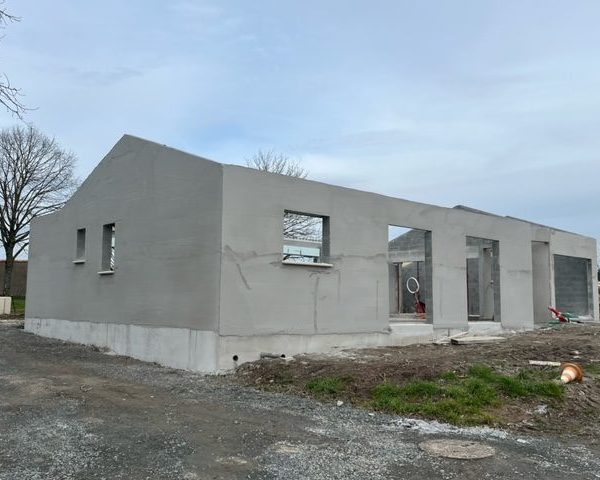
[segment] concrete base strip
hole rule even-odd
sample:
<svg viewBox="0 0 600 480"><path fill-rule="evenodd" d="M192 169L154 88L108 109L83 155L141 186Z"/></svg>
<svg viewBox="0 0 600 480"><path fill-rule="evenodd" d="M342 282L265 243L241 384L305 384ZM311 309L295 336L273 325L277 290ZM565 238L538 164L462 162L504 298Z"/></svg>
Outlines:
<svg viewBox="0 0 600 480"><path fill-rule="evenodd" d="M42 336L107 348L120 355L124 355L145 361L149 361L176 368L210 373L218 370L216 365L218 336L213 332L179 328L152 327L146 326L87 322L78 322L56 319L44 319L34 318L25 320L25 330Z"/></svg>
<svg viewBox="0 0 600 480"><path fill-rule="evenodd" d="M56 319L27 318L25 322L25 329L37 335L106 348L120 355L125 355L141 360L154 362L170 367L207 373L215 373L233 369L243 363L258 360L263 353L291 356L304 353L332 353L340 349L385 346L399 346L420 343L430 343L442 333L447 334L446 330L437 331L431 324L415 323L396 323L391 325L389 332L305 335L283 334L248 336L220 336L215 332L190 329L76 321Z"/></svg>

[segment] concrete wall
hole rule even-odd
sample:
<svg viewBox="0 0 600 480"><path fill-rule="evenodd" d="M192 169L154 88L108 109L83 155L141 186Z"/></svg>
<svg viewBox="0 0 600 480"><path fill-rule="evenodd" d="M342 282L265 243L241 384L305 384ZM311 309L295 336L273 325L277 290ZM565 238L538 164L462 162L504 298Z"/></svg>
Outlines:
<svg viewBox="0 0 600 480"><path fill-rule="evenodd" d="M60 212L36 219L32 225L26 317L98 323L134 324L155 327L163 326L211 331L218 330L222 172L221 165L130 136L125 136L104 159ZM103 224L116 223L116 267L113 275L100 275L102 230ZM86 254L84 263L74 264L76 249L76 230L86 227Z"/></svg>
<svg viewBox="0 0 600 480"><path fill-rule="evenodd" d="M524 329L533 327L532 242L535 233L529 224L518 220L455 209L442 208L293 178L259 172L236 166L224 166L223 241L223 258L221 280L221 335L245 336L275 334L306 334L381 332L389 329L389 274L387 262L387 229L390 224L432 231L432 293L433 327L440 329L467 329L466 236L478 237L499 241L498 277L501 292L498 301L504 328ZM330 267L290 266L281 263L282 233L282 216L285 209L330 217L331 245ZM590 253L586 246L580 252Z"/></svg>
<svg viewBox="0 0 600 480"><path fill-rule="evenodd" d="M534 306L534 322L540 324L546 323L552 315L549 312L548 307L554 304L552 297L553 290L552 285L550 250L549 243L534 241L532 244L532 262L533 276L532 280L534 296L533 298Z"/></svg>
<svg viewBox="0 0 600 480"><path fill-rule="evenodd" d="M556 298L555 273L554 256L559 255L586 259L592 267L588 273L590 281L590 294L591 304L589 309L591 317L596 321L600 321L599 294L597 289L592 287L597 283L595 265L597 265L597 245L595 239L567 232L529 223L522 221L531 229L531 236L533 241L547 243L549 249L548 253L550 260L550 282L552 306L557 306Z"/></svg>

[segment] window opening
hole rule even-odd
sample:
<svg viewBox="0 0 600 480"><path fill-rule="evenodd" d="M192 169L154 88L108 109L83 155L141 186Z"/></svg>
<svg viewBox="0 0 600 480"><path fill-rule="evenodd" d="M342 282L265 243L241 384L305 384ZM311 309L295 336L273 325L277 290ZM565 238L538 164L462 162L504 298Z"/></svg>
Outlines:
<svg viewBox="0 0 600 480"><path fill-rule="evenodd" d="M390 321L432 321L431 282L432 275L431 258L431 231L388 225L388 260Z"/></svg>
<svg viewBox="0 0 600 480"><path fill-rule="evenodd" d="M76 260L81 260L85 259L86 235L86 228L81 228L77 230L76 245Z"/></svg>
<svg viewBox="0 0 600 480"><path fill-rule="evenodd" d="M102 271L114 271L115 267L115 234L116 232L115 223L103 225L102 253Z"/></svg>
<svg viewBox="0 0 600 480"><path fill-rule="evenodd" d="M329 254L329 217L312 214L289 211L285 210L283 220L283 244L282 259L284 263L304 264L319 263L324 263L328 262Z"/></svg>

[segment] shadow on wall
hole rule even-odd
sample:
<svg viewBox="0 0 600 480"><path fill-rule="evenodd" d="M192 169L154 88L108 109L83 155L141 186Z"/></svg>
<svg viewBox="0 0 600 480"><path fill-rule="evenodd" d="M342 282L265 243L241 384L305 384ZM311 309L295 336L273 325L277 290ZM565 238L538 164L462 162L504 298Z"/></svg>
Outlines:
<svg viewBox="0 0 600 480"><path fill-rule="evenodd" d="M23 297L26 295L27 271L28 264L27 260L16 260L14 265L11 290L10 295L13 296ZM0 285L3 285L4 279L5 260L0 260Z"/></svg>

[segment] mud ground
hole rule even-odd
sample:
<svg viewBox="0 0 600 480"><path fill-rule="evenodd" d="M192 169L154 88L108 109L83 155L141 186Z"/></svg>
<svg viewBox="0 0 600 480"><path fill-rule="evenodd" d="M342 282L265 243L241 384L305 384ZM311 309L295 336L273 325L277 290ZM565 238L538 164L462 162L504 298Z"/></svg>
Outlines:
<svg viewBox="0 0 600 480"><path fill-rule="evenodd" d="M600 339L600 326L572 324L559 325L521 334L509 336L505 342L493 344L461 345L417 345L341 351L334 355L311 355L299 356L291 360L264 360L244 365L236 373L241 384L256 386L265 390L309 396L306 383L315 378L334 377L349 379L350 388L340 399L358 405L365 404L370 400L373 388L383 382L402 384L415 379L431 379L450 371L462 374L473 364L487 364L502 373L513 374L522 369L541 370L529 365L529 360L539 360L581 363L587 373L583 382L567 385L565 401L540 405L540 400L509 399L501 411L496 412L501 420L496 426L519 432L559 434L563 436L581 436L593 443L600 443ZM559 379L558 367L544 368L555 373Z"/></svg>
<svg viewBox="0 0 600 480"><path fill-rule="evenodd" d="M206 377L100 352L91 348L33 336L14 325L0 325L0 480L137 479L403 479L600 478L600 459L596 446L580 439L531 436L484 428L460 429L440 424L371 413L345 405L340 407L292 395L267 392L235 384L232 377ZM422 441L443 438L473 440L495 448L495 456L478 460L452 460L429 456L418 447Z"/></svg>

